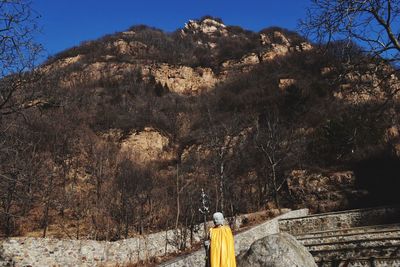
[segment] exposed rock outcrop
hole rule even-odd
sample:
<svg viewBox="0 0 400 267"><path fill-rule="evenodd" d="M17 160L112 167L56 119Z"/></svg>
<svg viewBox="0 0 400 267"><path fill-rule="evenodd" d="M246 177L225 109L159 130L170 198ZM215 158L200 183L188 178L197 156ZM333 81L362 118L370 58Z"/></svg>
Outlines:
<svg viewBox="0 0 400 267"><path fill-rule="evenodd" d="M186 66L177 66L166 64L157 64L159 65L147 66L143 68L143 76L153 75L158 83L159 82L163 85L168 87L170 91L175 93L182 94L194 94L206 91L214 86L218 81L218 79L214 73L210 68L202 68L200 67L194 68Z"/></svg>
<svg viewBox="0 0 400 267"><path fill-rule="evenodd" d="M285 267L289 266L296 267L310 267L317 266L312 256L303 245L302 245L292 236L286 233L277 233L279 234L270 235L258 240L252 244L248 251L238 256L237 263L238 267Z"/></svg>
<svg viewBox="0 0 400 267"><path fill-rule="evenodd" d="M135 56L135 55L139 55L143 53L148 49L148 46L142 42L134 41L127 42L127 41L123 39L119 39L110 44L109 44L108 48L111 49L115 48L119 54Z"/></svg>
<svg viewBox="0 0 400 267"><path fill-rule="evenodd" d="M313 48L311 44L307 42L302 42L297 44L293 44L292 40L281 32L277 31L272 32L274 33L269 34L261 33L260 36L260 41L262 45L268 47L269 49L265 51L261 52L260 57L263 61L268 61L272 60L278 56L283 56L292 51L297 51L297 52L310 50Z"/></svg>
<svg viewBox="0 0 400 267"><path fill-rule="evenodd" d="M400 125L393 125L387 129L385 133L385 138L392 148L393 152L399 157L400 157Z"/></svg>
<svg viewBox="0 0 400 267"><path fill-rule="evenodd" d="M62 74L62 69L78 62L81 57L79 56L59 61L56 65L52 66L53 70L61 71L59 77L59 85L63 87L74 87L82 85L97 84L103 80L116 82L130 76L134 76L136 71L141 70L144 80L152 76L163 85L168 87L169 91L180 94L195 94L207 91L215 86L219 79L210 68L205 68L199 67L195 68L179 65L173 65L164 63L138 66L137 64L128 63L106 62L98 62L82 65L66 74ZM129 46L121 45L120 50L129 50Z"/></svg>
<svg viewBox="0 0 400 267"><path fill-rule="evenodd" d="M381 64L365 64L361 70L358 69L354 69L354 66L349 69L345 75L343 75L339 89L334 95L337 98L348 104L358 105L378 102L383 103L389 99L393 99L395 101L399 101L400 97L400 81L392 67Z"/></svg>
<svg viewBox="0 0 400 267"><path fill-rule="evenodd" d="M145 128L144 131L132 133L129 137L122 141L121 146L121 152L126 154L133 160L137 163L145 163L157 160L168 160L172 159L174 155L173 150L169 149L170 141L168 137L162 134L156 130L152 128Z"/></svg>
<svg viewBox="0 0 400 267"><path fill-rule="evenodd" d="M279 89L284 90L291 86L295 85L298 82L294 79L287 78L285 79L280 79L279 82Z"/></svg>
<svg viewBox="0 0 400 267"><path fill-rule="evenodd" d="M290 42L288 38L282 33L278 31L275 31L271 34L260 33L260 40L262 45L271 45L275 43L277 43L281 44L285 46L290 46Z"/></svg>
<svg viewBox="0 0 400 267"><path fill-rule="evenodd" d="M64 65L57 64L48 69L51 71L55 71L50 75L56 75L53 80L58 80L58 86L66 88L73 87L77 87L91 85L98 85L102 80L113 81L118 81L122 80L125 76L130 75L135 71L137 67L135 64L127 63L98 62L88 64L80 64L78 60L72 60L71 58L71 63L65 64ZM64 72L63 67L68 67L73 68L69 70ZM74 68L73 64L77 64L77 68ZM58 69L58 65L62 66Z"/></svg>
<svg viewBox="0 0 400 267"><path fill-rule="evenodd" d="M130 30L118 34L106 41L94 41L86 42L85 46L98 45L104 50L102 55L94 55L84 49L77 55L58 59L47 65L43 66L45 73L52 76L52 81L58 81L59 86L68 88L77 87L97 86L101 87L105 84L117 84L124 80L135 76L139 70L145 80L152 76L160 83L174 93L188 95L196 95L213 89L218 82L222 82L238 74L250 71L259 64L287 54L293 51L301 51L311 49L312 45L306 42L301 43L293 41L291 37L280 31L276 31L266 34L262 32L259 36L261 45L258 50L244 52L241 57L225 58L218 66L208 67L192 67L196 65L186 65L169 62L159 55L161 49L156 45L136 37L140 32ZM181 31L180 38L184 39L188 37L195 46L205 48L205 51L216 51L211 58L218 57L218 49L214 50L221 42L221 37L231 41L244 40L248 42L257 42L257 38L253 39L247 32L238 32L222 23L219 19L205 18L201 20L190 20ZM161 60L153 60L155 55L159 56ZM66 56L77 54L75 50ZM153 33L157 36L162 32ZM147 60L145 55L151 55ZM156 37L149 36L149 40Z"/></svg>
<svg viewBox="0 0 400 267"><path fill-rule="evenodd" d="M229 60L223 63L222 62L222 67L225 68L229 68L241 66L246 65L252 65L259 64L260 62L259 56L255 53L251 53L241 58L242 59L238 61L234 60Z"/></svg>
<svg viewBox="0 0 400 267"><path fill-rule="evenodd" d="M356 179L352 171L346 171L330 173L325 173L312 172L304 170L293 170L289 176L288 181L288 187L292 198L300 208L306 205L314 212L326 212L344 209L349 206L351 202L356 201L364 197L367 192L356 189Z"/></svg>
<svg viewBox="0 0 400 267"><path fill-rule="evenodd" d="M64 58L57 61L50 65L45 66L43 69L46 73L46 71L50 71L53 69L59 69L64 68L78 62L82 60L84 56L82 55L76 55L76 56Z"/></svg>
<svg viewBox="0 0 400 267"><path fill-rule="evenodd" d="M219 34L226 35L227 33L226 25L223 24L223 23L211 18L207 18L200 21L194 20L189 20L189 22L185 24L185 25L181 32L183 35L192 34L197 34L201 33L209 35L213 35L217 33Z"/></svg>

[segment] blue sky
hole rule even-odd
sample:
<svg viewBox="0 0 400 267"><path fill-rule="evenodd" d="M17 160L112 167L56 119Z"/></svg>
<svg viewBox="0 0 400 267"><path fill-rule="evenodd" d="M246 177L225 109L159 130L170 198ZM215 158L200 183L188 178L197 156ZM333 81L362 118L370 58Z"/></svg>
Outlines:
<svg viewBox="0 0 400 267"><path fill-rule="evenodd" d="M194 19L209 15L222 18L226 25L237 25L255 31L271 26L278 26L295 30L299 19L304 17L306 8L311 0L289 0L283 1L273 0L163 0L42 0L33 0L33 7L41 16L39 23L43 32L36 38L45 47L47 55L52 55L65 49L79 44L83 41L96 39L104 35L124 30L135 24L144 24L162 29L166 31L173 31L181 27L190 19Z"/></svg>

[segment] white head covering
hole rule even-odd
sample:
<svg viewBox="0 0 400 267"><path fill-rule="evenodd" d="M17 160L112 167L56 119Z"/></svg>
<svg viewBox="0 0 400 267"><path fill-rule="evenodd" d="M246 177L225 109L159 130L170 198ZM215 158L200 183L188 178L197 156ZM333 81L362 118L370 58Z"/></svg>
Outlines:
<svg viewBox="0 0 400 267"><path fill-rule="evenodd" d="M217 212L213 214L213 220L215 225L220 226L218 225L223 225L224 223L224 217L222 213L221 212Z"/></svg>

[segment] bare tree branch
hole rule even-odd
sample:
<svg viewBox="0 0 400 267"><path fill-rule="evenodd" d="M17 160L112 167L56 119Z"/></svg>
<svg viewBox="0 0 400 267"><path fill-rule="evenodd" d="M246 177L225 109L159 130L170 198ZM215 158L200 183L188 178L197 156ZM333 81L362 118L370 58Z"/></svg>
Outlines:
<svg viewBox="0 0 400 267"><path fill-rule="evenodd" d="M33 10L31 6L31 2L27 0L0 0L0 95L0 116L18 112L28 107L25 103L32 101L34 99L34 95L32 83L35 76L29 73L35 68L36 61L42 50L41 46L34 41L34 36L37 32L37 20L38 16Z"/></svg>
<svg viewBox="0 0 400 267"><path fill-rule="evenodd" d="M386 59L398 59L396 55L400 53L400 0L365 0L361 1L355 0L348 1L338 0L313 0L312 5L308 10L306 19L300 22L300 26L307 35L318 42L330 42L334 40L348 39L354 42L358 43L370 53L374 54ZM394 52L387 52L392 49Z"/></svg>

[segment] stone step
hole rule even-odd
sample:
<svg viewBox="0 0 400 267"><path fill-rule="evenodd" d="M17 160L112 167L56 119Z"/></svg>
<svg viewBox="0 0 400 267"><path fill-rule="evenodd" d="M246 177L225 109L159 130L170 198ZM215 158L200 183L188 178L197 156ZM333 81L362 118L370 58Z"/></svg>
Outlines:
<svg viewBox="0 0 400 267"><path fill-rule="evenodd" d="M393 229L385 230L381 229L383 230L379 230L372 232L368 232L348 233L344 234L340 231L335 235L327 235L329 236L318 235L314 237L301 238L297 237L295 238L301 243L306 246L316 245L327 244L342 242L353 242L373 240L382 240L386 239L390 240L394 238L400 238L400 229Z"/></svg>
<svg viewBox="0 0 400 267"><path fill-rule="evenodd" d="M400 257L400 238L385 238L383 239L375 239L356 241L342 241L334 243L322 243L318 245L310 245L306 246L317 262L324 260L331 261L337 259L349 259L366 258L377 257L394 258Z"/></svg>
<svg viewBox="0 0 400 267"><path fill-rule="evenodd" d="M339 267L391 267L400 266L400 258L392 257L394 258L378 258L371 257L367 258L362 258L347 260L336 259L331 261L325 261L317 262L318 266L321 267L333 267L331 266Z"/></svg>
<svg viewBox="0 0 400 267"><path fill-rule="evenodd" d="M279 221L279 227L280 231L289 233L296 236L301 234L326 231L334 230L338 229L359 227L377 225L400 223L400 206L391 206L389 207L382 207L363 209L352 210L328 213L310 215L291 219L284 219Z"/></svg>
<svg viewBox="0 0 400 267"><path fill-rule="evenodd" d="M377 233L380 232L387 232L400 230L400 224L388 224L386 225L378 225L368 226L349 228L339 229L324 231L309 233L302 234L296 235L296 239L300 240L307 239L322 238L332 236L341 236L357 234Z"/></svg>

